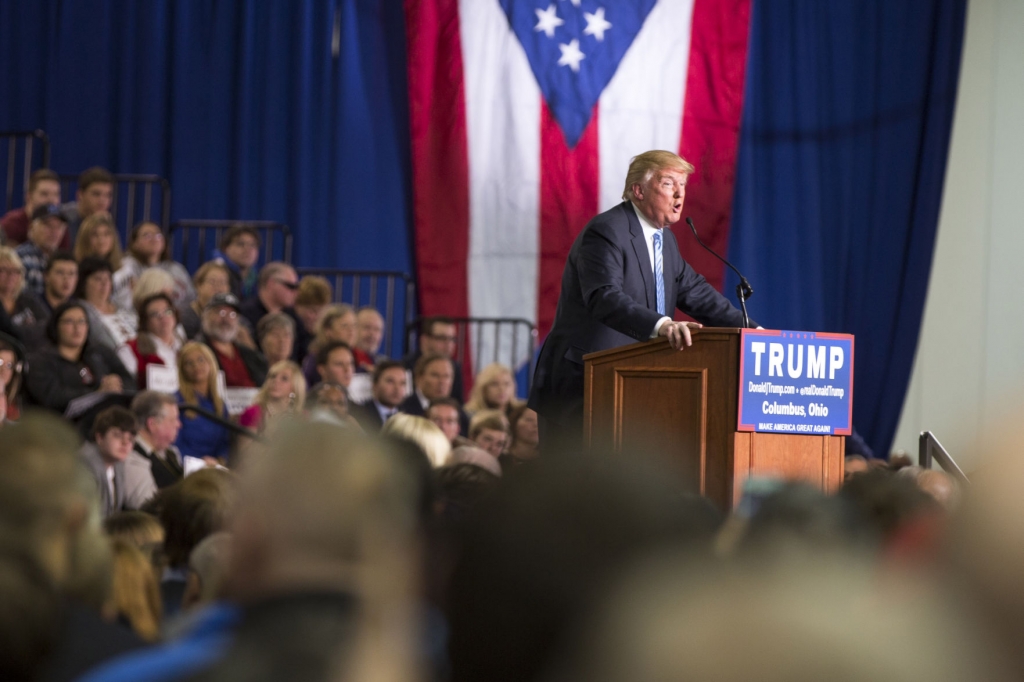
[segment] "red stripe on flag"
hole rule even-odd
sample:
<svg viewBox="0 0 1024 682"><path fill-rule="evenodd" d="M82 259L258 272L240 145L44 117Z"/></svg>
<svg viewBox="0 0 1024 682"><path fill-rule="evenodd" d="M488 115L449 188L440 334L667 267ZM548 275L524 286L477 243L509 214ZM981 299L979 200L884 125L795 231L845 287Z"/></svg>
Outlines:
<svg viewBox="0 0 1024 682"><path fill-rule="evenodd" d="M407 34L413 193L417 277L421 315L468 316L467 267L469 247L469 172L463 63L461 50L458 0L405 0Z"/></svg>
<svg viewBox="0 0 1024 682"><path fill-rule="evenodd" d="M541 339L546 336L553 322L560 292L561 278L572 243L588 221L596 215L599 203L598 111L596 104L590 121L574 149L568 149L562 129L550 112L546 103L542 103L541 120L540 216L538 310L538 326Z"/></svg>
<svg viewBox="0 0 1024 682"><path fill-rule="evenodd" d="M693 16L690 54L686 86L680 154L697 168L689 181L684 210L693 219L703 241L721 254L727 251L742 111L749 31L751 0L695 0ZM723 265L694 242L684 221L680 221L674 227L684 258L715 287L721 291L723 280Z"/></svg>

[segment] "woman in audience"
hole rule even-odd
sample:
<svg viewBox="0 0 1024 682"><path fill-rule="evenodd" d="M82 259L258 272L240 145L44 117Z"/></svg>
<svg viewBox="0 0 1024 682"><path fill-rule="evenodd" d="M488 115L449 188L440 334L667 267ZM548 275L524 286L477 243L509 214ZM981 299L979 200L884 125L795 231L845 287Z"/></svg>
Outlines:
<svg viewBox="0 0 1024 682"><path fill-rule="evenodd" d="M265 315L258 323L256 331L259 344L259 349L267 359L268 365L272 366L277 363L291 358L295 341L295 322L288 314L278 312Z"/></svg>
<svg viewBox="0 0 1024 682"><path fill-rule="evenodd" d="M293 307L301 325L296 331L297 357L304 358L309 351L309 346L316 332L317 324L327 306L332 302L332 292L330 284L325 278L313 275L302 276L299 282L299 287Z"/></svg>
<svg viewBox="0 0 1024 682"><path fill-rule="evenodd" d="M141 391L148 386L147 369L149 365L160 365L173 368L177 367L178 354L185 342L178 323L177 311L170 297L165 293L156 293L141 301L138 308L138 316L140 327L137 338L128 343L136 373L138 385Z"/></svg>
<svg viewBox="0 0 1024 682"><path fill-rule="evenodd" d="M75 259L81 263L84 259L92 257L99 258L109 263L112 272L118 271L122 266L123 256L119 237L116 231L116 227L109 213L105 212L99 212L91 215L82 222L77 235L74 250Z"/></svg>
<svg viewBox="0 0 1024 682"><path fill-rule="evenodd" d="M135 391L135 381L114 352L101 345L92 345L87 342L89 335L88 315L82 303L72 300L57 307L47 324L46 335L53 346L31 355L26 380L27 393L34 403L61 413L65 411L72 400L93 392L112 392Z"/></svg>
<svg viewBox="0 0 1024 682"><path fill-rule="evenodd" d="M229 417L225 402L218 390L217 377L217 364L212 352L207 345L189 341L181 349L178 355L179 392L175 395L181 405L193 405L218 415L225 419ZM181 427L175 444L183 455L203 458L209 456L224 460L229 454L231 443L230 433L222 426L191 411L183 410L181 414Z"/></svg>
<svg viewBox="0 0 1024 682"><path fill-rule="evenodd" d="M481 410L474 415L470 422L469 431L469 439L478 447L486 451L496 460L501 456L505 449L508 440L509 430L509 423L503 412L498 410Z"/></svg>
<svg viewBox="0 0 1024 682"><path fill-rule="evenodd" d="M498 363L493 363L483 368L478 374L469 398L465 406L466 412L471 415L476 412L483 410L498 410L508 415L511 409L515 406L516 384L512 371L505 365Z"/></svg>
<svg viewBox="0 0 1024 682"><path fill-rule="evenodd" d="M180 310L180 319L188 339L193 339L201 332L201 320L204 309L214 295L227 293L231 292L230 285L229 270L222 262L210 261L200 266L194 276L193 281L195 285L196 297L191 303Z"/></svg>
<svg viewBox="0 0 1024 682"><path fill-rule="evenodd" d="M158 269L169 275L171 279L170 294L175 306L181 308L188 306L195 297L191 279L183 266L171 259L169 245L159 225L147 221L137 224L129 235L128 248L128 255L124 258L122 267L116 271L114 282L115 288L114 299L116 304L123 308L130 309L137 307L133 303L133 293L141 276L149 270Z"/></svg>
<svg viewBox="0 0 1024 682"><path fill-rule="evenodd" d="M162 548L164 537L164 530L155 516L147 512L131 510L114 513L103 521L104 532L112 539L125 541L133 545L143 553L156 569L160 567Z"/></svg>
<svg viewBox="0 0 1024 682"><path fill-rule="evenodd" d="M255 228L245 225L237 225L228 229L221 239L218 249L214 251L213 260L222 263L229 269L231 290L239 299L243 300L256 294L257 289L259 250L261 245L259 236Z"/></svg>
<svg viewBox="0 0 1024 682"><path fill-rule="evenodd" d="M113 269L108 261L98 257L90 256L80 261L77 287L74 296L82 302L89 316L90 332L90 340L114 351L131 374L136 375L136 358L127 344L136 335L138 328L138 319L134 311L125 311L114 304L111 299Z"/></svg>
<svg viewBox="0 0 1024 682"><path fill-rule="evenodd" d="M509 418L511 438L511 442L507 450L499 459L504 470L530 460L537 458L539 453L538 446L539 441L538 418L536 412L523 403L512 409Z"/></svg>
<svg viewBox="0 0 1024 682"><path fill-rule="evenodd" d="M148 642L156 641L159 637L162 606L160 592L154 568L143 552L126 540L114 539L111 543L113 554L112 596L117 616L127 622L138 636Z"/></svg>
<svg viewBox="0 0 1024 682"><path fill-rule="evenodd" d="M21 409L21 398L22 374L24 363L24 348L16 339L0 332L0 383L3 387L1 399L5 402L5 421L10 422L19 420Z"/></svg>
<svg viewBox="0 0 1024 682"><path fill-rule="evenodd" d="M306 382L298 365L289 360L282 360L271 366L266 380L256 397L254 404L245 410L240 417L239 424L262 434L267 434L271 432L282 416L301 414L305 403Z"/></svg>
<svg viewBox="0 0 1024 682"><path fill-rule="evenodd" d="M427 419L422 417L401 413L397 413L388 419L380 431L381 436L388 436L412 442L422 450L429 460L434 468L439 468L445 465L451 451L451 444L439 427Z"/></svg>
<svg viewBox="0 0 1024 682"><path fill-rule="evenodd" d="M315 337L309 346L309 351L302 363L302 370L308 385L314 385L319 382L320 378L316 368L317 364L317 354L320 348L333 341L342 341L352 347L356 340L357 332L357 321L354 309L349 304L334 304L325 308L317 325Z"/></svg>
<svg viewBox="0 0 1024 682"><path fill-rule="evenodd" d="M0 302L15 328L25 341L27 333L45 322L49 313L39 299L30 292L25 290L25 268L18 254L10 247L0 246Z"/></svg>

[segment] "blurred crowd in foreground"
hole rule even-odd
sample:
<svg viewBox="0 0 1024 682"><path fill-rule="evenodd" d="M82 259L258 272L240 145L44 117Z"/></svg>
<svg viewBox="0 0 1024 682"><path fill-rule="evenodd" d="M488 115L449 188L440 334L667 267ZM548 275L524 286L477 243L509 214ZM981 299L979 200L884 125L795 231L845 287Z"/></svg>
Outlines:
<svg viewBox="0 0 1024 682"><path fill-rule="evenodd" d="M0 436L0 680L318 680L544 682L815 680L1008 680L1024 678L1024 539L1020 524L1024 470L1012 436L986 447L989 457L967 490L942 474L896 463L868 466L851 459L843 489L832 497L794 481L750 480L736 510L718 509L639 453L616 457L577 453L534 459L498 474L472 460L436 466L425 429L369 435L331 420L285 419L266 443L253 443L237 470L206 466L163 488L139 511L100 513L104 489L80 453L80 437L59 419L29 412Z"/></svg>

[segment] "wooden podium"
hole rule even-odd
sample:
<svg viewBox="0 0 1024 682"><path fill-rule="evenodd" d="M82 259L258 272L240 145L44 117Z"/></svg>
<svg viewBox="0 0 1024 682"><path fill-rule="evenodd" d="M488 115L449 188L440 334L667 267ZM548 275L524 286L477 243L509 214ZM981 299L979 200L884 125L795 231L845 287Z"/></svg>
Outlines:
<svg viewBox="0 0 1024 682"><path fill-rule="evenodd" d="M592 447L610 449L621 456L661 458L679 472L685 485L718 503L723 510L731 509L740 499L743 483L748 476L775 476L806 481L829 493L837 490L843 481L844 437L741 432L737 430L740 330L732 328L706 328L692 331L693 345L682 351L673 350L665 339L657 339L585 355L584 442Z"/></svg>

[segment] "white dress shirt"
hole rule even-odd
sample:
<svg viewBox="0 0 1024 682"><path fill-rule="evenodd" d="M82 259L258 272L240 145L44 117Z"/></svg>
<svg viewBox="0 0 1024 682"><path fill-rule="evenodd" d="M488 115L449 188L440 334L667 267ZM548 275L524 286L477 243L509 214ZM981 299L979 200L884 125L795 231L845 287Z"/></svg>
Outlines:
<svg viewBox="0 0 1024 682"><path fill-rule="evenodd" d="M652 226L640 210L631 201L631 205L638 218L642 228L646 243L651 267L651 272L655 274L654 235L662 233L662 229ZM656 324L649 338L657 338L661 327L666 322L671 321L671 317L663 316ZM666 301L666 306L675 308L675 301ZM663 237L662 241L663 257L664 263L664 255L665 241Z"/></svg>

